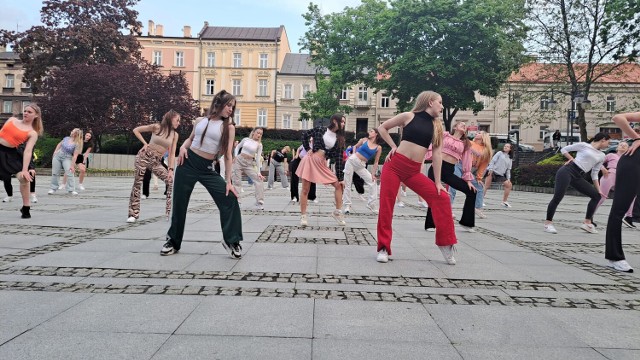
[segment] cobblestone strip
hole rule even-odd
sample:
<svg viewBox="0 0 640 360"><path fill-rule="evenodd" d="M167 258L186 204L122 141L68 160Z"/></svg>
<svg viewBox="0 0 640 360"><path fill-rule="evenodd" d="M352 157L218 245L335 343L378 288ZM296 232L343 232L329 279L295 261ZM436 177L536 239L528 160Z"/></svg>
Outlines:
<svg viewBox="0 0 640 360"><path fill-rule="evenodd" d="M372 234L365 228L361 228L321 226L307 226L305 227L297 226L269 225L258 238L255 242L264 243L303 243L349 245L358 245L367 246L376 245L377 243ZM296 237L291 237L291 232L295 230L316 231L320 233L325 231L342 232L345 234L345 239L326 238L316 237L312 238Z"/></svg>
<svg viewBox="0 0 640 360"><path fill-rule="evenodd" d="M543 243L536 246L550 250L554 250L564 252L587 254L602 253L604 250L604 244L584 243ZM640 253L640 245L636 244L625 244L625 253L631 253L636 254Z"/></svg>
<svg viewBox="0 0 640 360"><path fill-rule="evenodd" d="M301 289L280 289L252 287L186 286L90 284L46 283L38 282L0 282L0 290L57 292L127 294L183 295L218 296L237 296L323 299L398 302L451 305L523 306L530 307L575 308L592 309L607 309L640 311L640 300L579 299L565 298L508 296L441 294L417 294L411 293L323 290Z"/></svg>
<svg viewBox="0 0 640 360"><path fill-rule="evenodd" d="M16 266L10 268L0 269L0 275L56 276L65 277L139 278L168 279L195 279L241 281L254 281L274 283L298 283L377 285L407 287L449 288L468 289L525 290L568 292L585 292L611 294L640 294L640 288L628 285L536 282L525 281L483 280L386 276L329 275L319 274L250 272L198 271L140 270L77 267L44 267L36 266L20 267Z"/></svg>

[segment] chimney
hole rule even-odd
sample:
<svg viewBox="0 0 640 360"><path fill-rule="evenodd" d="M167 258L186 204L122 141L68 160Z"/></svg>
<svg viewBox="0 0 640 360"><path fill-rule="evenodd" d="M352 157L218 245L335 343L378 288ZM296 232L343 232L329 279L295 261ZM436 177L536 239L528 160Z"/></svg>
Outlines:
<svg viewBox="0 0 640 360"><path fill-rule="evenodd" d="M183 36L186 38L190 38L192 37L191 32L191 27L189 26L184 26L183 29Z"/></svg>
<svg viewBox="0 0 640 360"><path fill-rule="evenodd" d="M209 22L207 21L204 22L204 27L208 27L209 26Z"/></svg>
<svg viewBox="0 0 640 360"><path fill-rule="evenodd" d="M156 24L156 36L158 36L162 37L163 35L163 25L158 24L157 26Z"/></svg>
<svg viewBox="0 0 640 360"><path fill-rule="evenodd" d="M149 20L148 23L148 36L155 36L155 23L151 20Z"/></svg>

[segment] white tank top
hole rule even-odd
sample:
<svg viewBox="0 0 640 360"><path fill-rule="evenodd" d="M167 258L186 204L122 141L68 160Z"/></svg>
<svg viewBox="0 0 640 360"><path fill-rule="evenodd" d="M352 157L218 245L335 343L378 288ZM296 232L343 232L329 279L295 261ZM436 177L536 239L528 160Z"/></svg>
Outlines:
<svg viewBox="0 0 640 360"><path fill-rule="evenodd" d="M195 127L194 138L191 145L191 148L199 150L212 155L217 155L222 135L222 128L223 120L207 120L207 118L202 118L203 120L199 121ZM204 132L206 128L206 133L202 142L201 141L202 135Z"/></svg>

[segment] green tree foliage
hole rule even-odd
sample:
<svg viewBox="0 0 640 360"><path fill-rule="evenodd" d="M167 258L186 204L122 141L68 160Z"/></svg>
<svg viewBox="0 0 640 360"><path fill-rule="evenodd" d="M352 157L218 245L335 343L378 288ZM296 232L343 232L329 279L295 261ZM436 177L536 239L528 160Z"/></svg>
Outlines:
<svg viewBox="0 0 640 360"><path fill-rule="evenodd" d="M316 92L310 92L305 95L305 99L300 104L301 107L300 120L329 119L334 113L342 113L347 114L351 112L351 107L347 105L341 105L339 99L339 95L342 88L337 86L330 79L318 74L316 77Z"/></svg>
<svg viewBox="0 0 640 360"><path fill-rule="evenodd" d="M470 109L476 112L482 109L482 104L475 101L475 92L488 96L496 96L509 75L525 61L522 41L526 38L524 0L390 0L363 0L361 6L345 8L344 12L322 15L317 5L311 3L304 17L308 28L300 44L302 48L310 51L314 63L329 70L333 82L342 85L361 83L378 90L386 90L393 98L397 98L399 110L411 109L413 98L422 90L434 90L442 95L445 108L444 120L448 129L457 111Z"/></svg>
<svg viewBox="0 0 640 360"><path fill-rule="evenodd" d="M530 14L530 48L537 53L542 62L557 64L556 71L551 70L538 77L545 77L546 82L552 83L556 90L570 96L581 92L587 99L594 83L605 76L612 74L624 77L624 65L635 61L640 54L640 2L634 0L527 0L527 7ZM576 121L580 128L581 140L587 140L585 109L579 103ZM638 79L628 79L636 83Z"/></svg>
<svg viewBox="0 0 640 360"><path fill-rule="evenodd" d="M33 27L23 32L1 31L0 36L0 44L13 44L14 51L19 54L25 70L25 79L30 82L34 92L38 92L43 79L53 68L63 68L79 64L119 64L140 58L139 50L140 46L135 36L142 25L137 20L137 12L131 8L140 0L44 0L41 12L42 25Z"/></svg>

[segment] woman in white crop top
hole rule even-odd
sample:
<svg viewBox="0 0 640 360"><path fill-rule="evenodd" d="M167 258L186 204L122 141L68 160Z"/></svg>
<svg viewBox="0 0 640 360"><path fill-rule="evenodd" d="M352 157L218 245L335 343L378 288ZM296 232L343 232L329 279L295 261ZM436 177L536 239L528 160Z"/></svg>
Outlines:
<svg viewBox="0 0 640 360"><path fill-rule="evenodd" d="M264 129L257 127L252 130L248 138L244 138L234 149L235 157L233 161L232 174L232 181L238 193L242 187L242 173L246 174L248 178L252 180L255 187L255 197L256 201L255 205L257 209L264 210L264 178L260 172L262 156L262 151L263 147L261 141Z"/></svg>
<svg viewBox="0 0 640 360"><path fill-rule="evenodd" d="M219 210L220 219L223 237L222 245L229 253L232 258L237 259L241 258L242 225L241 214L238 201L238 194L231 181L231 171L225 171L225 179L214 171L213 161L217 158L224 155L226 169L231 169L233 142L235 135L235 126L233 119L236 103L235 97L223 89L213 97L207 117L201 118L197 120L190 135L180 148L174 180L173 199L173 205L171 217L171 225L166 237L166 242L161 251L161 255L171 255L176 253L180 250L184 232L189 199L196 183L201 183L210 194Z"/></svg>
<svg viewBox="0 0 640 360"><path fill-rule="evenodd" d="M166 183L167 190L166 199L165 214L168 219L171 208L171 202L175 154L178 138L178 134L176 130L180 123L180 116L175 110L170 110L163 117L162 121L158 124L147 125L136 127L133 131L134 135L144 144L142 148L135 157L134 182L131 190L127 222L132 223L138 220L140 213L141 187L146 171L150 170L159 178ZM162 166L163 156L168 150L169 160L168 169ZM148 144L141 133L151 132L152 134Z"/></svg>

